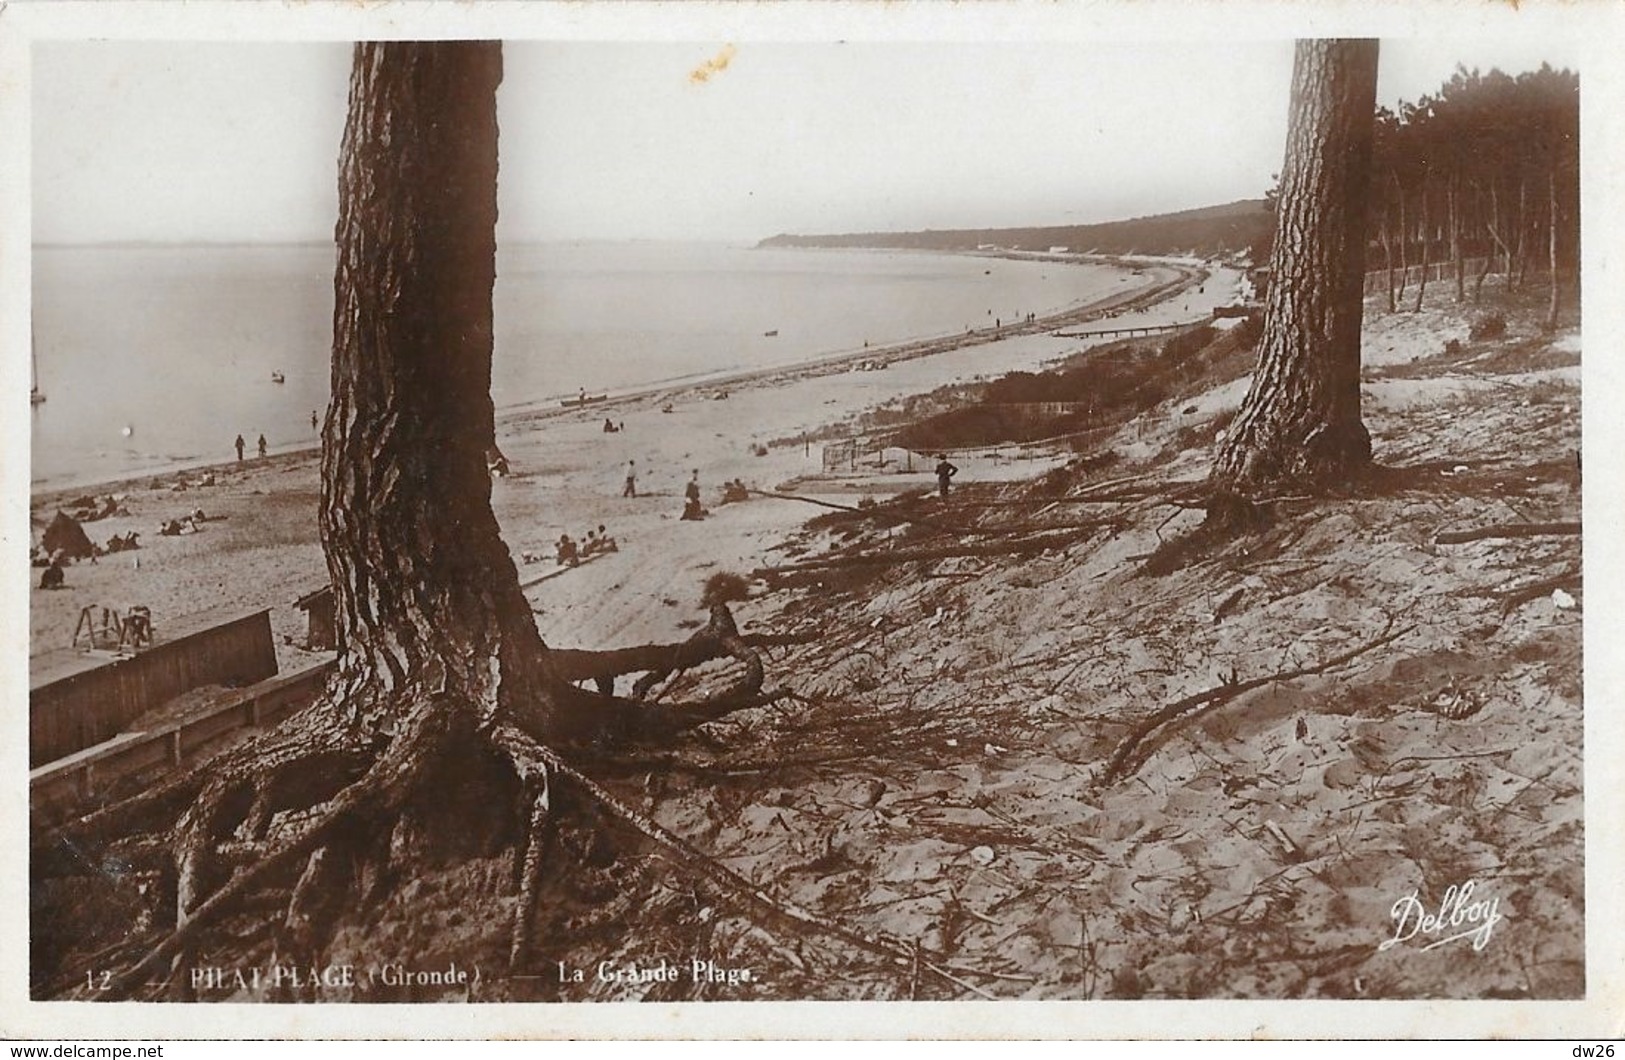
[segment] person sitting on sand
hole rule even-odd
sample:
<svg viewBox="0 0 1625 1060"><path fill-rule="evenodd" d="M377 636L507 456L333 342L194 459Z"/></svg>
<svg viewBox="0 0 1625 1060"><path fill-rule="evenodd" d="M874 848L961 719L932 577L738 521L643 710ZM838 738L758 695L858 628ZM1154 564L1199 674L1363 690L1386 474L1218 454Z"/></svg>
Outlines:
<svg viewBox="0 0 1625 1060"><path fill-rule="evenodd" d="M600 524L597 528L598 539L600 543L600 550L607 552L615 552L619 550L616 542L612 537L608 536L604 525Z"/></svg>
<svg viewBox="0 0 1625 1060"><path fill-rule="evenodd" d="M735 503L742 502L748 499L748 490L740 479L735 479L724 484L722 503Z"/></svg>
<svg viewBox="0 0 1625 1060"><path fill-rule="evenodd" d="M704 519L707 513L697 498L691 497L685 501L684 509L680 519L684 521L698 521Z"/></svg>
<svg viewBox="0 0 1625 1060"><path fill-rule="evenodd" d="M602 550L602 546L596 535L596 531L589 529L586 534L585 538L580 550L580 554L583 559L589 557Z"/></svg>
<svg viewBox="0 0 1625 1060"><path fill-rule="evenodd" d="M106 544L106 552L110 553L135 550L139 548L137 532L132 530L123 535L111 535Z"/></svg>
<svg viewBox="0 0 1625 1060"><path fill-rule="evenodd" d="M557 565L562 566L576 566L579 559L577 544L566 534L562 534L557 544Z"/></svg>
<svg viewBox="0 0 1625 1060"><path fill-rule="evenodd" d="M617 433L618 429L613 421L608 418L604 420L603 431L605 433Z"/></svg>
<svg viewBox="0 0 1625 1060"><path fill-rule="evenodd" d="M49 589L53 590L63 588L65 583L65 574L59 562L53 559L50 565L43 571L39 587L43 589Z"/></svg>
<svg viewBox="0 0 1625 1060"><path fill-rule="evenodd" d="M949 462L946 453L939 453L938 458L939 462L934 470L938 480L940 497L948 498L951 478L957 474L958 468Z"/></svg>

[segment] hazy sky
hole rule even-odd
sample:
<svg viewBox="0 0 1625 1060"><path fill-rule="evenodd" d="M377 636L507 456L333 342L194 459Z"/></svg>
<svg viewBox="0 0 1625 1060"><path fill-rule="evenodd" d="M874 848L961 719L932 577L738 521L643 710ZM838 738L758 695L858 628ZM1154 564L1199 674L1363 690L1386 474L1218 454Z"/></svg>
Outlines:
<svg viewBox="0 0 1625 1060"><path fill-rule="evenodd" d="M773 233L1083 223L1258 197L1281 166L1292 46L1283 40L1218 44L872 43L831 44L509 43L500 97L502 239L640 238L751 241ZM336 216L336 158L344 116L350 48L340 44L39 42L33 48L34 237L37 242L156 240L327 240ZM1515 73L1546 61L1577 68L1575 42L1520 39L1383 42L1379 99L1388 104L1435 90L1458 62Z"/></svg>

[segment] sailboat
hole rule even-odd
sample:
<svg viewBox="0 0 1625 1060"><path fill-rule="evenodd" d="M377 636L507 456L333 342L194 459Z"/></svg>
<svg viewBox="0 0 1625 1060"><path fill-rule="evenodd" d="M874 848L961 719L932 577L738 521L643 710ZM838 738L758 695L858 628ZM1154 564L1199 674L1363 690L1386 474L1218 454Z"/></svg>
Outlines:
<svg viewBox="0 0 1625 1060"><path fill-rule="evenodd" d="M30 399L31 405L36 406L46 401L46 394L39 388L37 380L37 346L31 336L31 384Z"/></svg>

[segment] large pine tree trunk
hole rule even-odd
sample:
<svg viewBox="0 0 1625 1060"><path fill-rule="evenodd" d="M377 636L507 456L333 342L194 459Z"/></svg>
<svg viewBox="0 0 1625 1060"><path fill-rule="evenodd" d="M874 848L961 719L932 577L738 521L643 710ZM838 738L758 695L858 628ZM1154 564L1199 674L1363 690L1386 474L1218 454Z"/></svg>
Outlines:
<svg viewBox="0 0 1625 1060"><path fill-rule="evenodd" d="M496 89L502 75L499 43L383 43L356 46L341 163L331 402L323 436L320 530L336 601L340 654L338 673L317 702L259 737L69 826L88 835L147 832L173 853L174 926L98 994L106 999L162 990L178 959L209 940L210 927L273 889L289 893L278 947L308 960L363 893L373 901L398 874L513 846L516 888L509 959L517 966L533 957L534 918L553 821L550 778L573 769L557 752L608 739L658 739L788 694L764 691L759 638L740 635L726 604L743 593L743 580L718 573L706 583L712 623L681 644L614 652L553 655L541 641L492 511L485 453L495 428L490 390L497 174ZM723 657L745 664L743 678L700 701L650 703L583 691L567 682L590 677L610 686L621 673L673 670ZM233 852L245 835L262 846L249 863Z"/></svg>
<svg viewBox="0 0 1625 1060"><path fill-rule="evenodd" d="M1321 489L1337 486L1370 462L1370 438L1360 418L1360 338L1367 201L1372 147L1378 46L1375 41L1311 40L1297 43L1289 127L1260 356L1251 387L1216 459L1214 481L1222 489L1252 496L1285 486Z"/></svg>
<svg viewBox="0 0 1625 1060"><path fill-rule="evenodd" d="M494 431L490 394L497 174L496 90L502 74L500 43L363 43L356 48L342 157L331 403L324 431L320 531L335 593L340 655L338 721L370 735L392 731L396 712L433 695L489 713L519 697L537 703L536 663L543 649L493 513L485 453Z"/></svg>
<svg viewBox="0 0 1625 1060"><path fill-rule="evenodd" d="M1558 264L1558 234L1559 208L1556 179L1556 162L1548 173L1549 223L1548 240L1550 291L1549 307L1545 327L1547 331L1555 330L1558 322L1560 302L1560 294Z"/></svg>

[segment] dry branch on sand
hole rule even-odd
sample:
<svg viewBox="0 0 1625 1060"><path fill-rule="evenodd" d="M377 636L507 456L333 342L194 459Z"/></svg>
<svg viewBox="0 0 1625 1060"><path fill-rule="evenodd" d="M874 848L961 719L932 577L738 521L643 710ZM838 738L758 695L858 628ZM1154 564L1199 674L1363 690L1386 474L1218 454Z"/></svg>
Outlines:
<svg viewBox="0 0 1625 1060"><path fill-rule="evenodd" d="M854 554L757 569L752 572L754 577L766 578L838 570L854 567L899 565L912 562L1000 555L1028 555L1066 546L1093 535L1100 529L1114 524L1109 519L1098 523L1078 524L1078 528L1059 533L1047 534L1014 540L964 545L934 549L912 549Z"/></svg>
<svg viewBox="0 0 1625 1060"><path fill-rule="evenodd" d="M1462 531L1441 531L1435 534L1434 544L1459 544L1492 539L1513 539L1546 536L1573 536L1581 533L1581 524L1577 522L1553 522L1549 523L1529 523L1503 524Z"/></svg>
<svg viewBox="0 0 1625 1060"><path fill-rule="evenodd" d="M1383 635L1315 665L1277 672L1246 681L1230 681L1183 698L1156 711L1142 720L1117 743L1095 785L1102 788L1117 783L1134 773L1154 749L1146 746L1153 739L1160 742L1191 717L1257 689L1273 683L1317 675L1346 664L1356 658L1395 641L1413 631L1415 625L1391 632L1391 620Z"/></svg>

